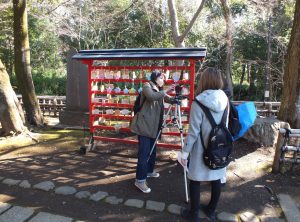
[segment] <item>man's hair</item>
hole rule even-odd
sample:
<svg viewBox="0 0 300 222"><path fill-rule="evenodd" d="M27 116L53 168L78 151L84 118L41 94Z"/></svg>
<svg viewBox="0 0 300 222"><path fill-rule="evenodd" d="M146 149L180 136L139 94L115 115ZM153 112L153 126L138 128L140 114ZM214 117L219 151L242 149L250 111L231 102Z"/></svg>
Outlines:
<svg viewBox="0 0 300 222"><path fill-rule="evenodd" d="M197 86L196 92L196 96L203 92L203 91L211 89L213 90L222 89L224 84L223 81L222 76L220 71L215 68L211 67L208 67L202 72Z"/></svg>

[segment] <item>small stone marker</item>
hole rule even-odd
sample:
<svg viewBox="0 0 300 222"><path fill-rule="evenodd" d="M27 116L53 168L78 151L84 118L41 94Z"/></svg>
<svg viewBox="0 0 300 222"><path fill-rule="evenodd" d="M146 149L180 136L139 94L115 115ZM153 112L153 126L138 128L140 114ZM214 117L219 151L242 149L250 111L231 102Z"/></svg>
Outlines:
<svg viewBox="0 0 300 222"><path fill-rule="evenodd" d="M124 205L132 207L141 208L144 206L144 202L143 200L133 199L128 199L124 204Z"/></svg>
<svg viewBox="0 0 300 222"><path fill-rule="evenodd" d="M19 185L19 187L26 188L26 189L31 188L31 185L28 180L23 180Z"/></svg>
<svg viewBox="0 0 300 222"><path fill-rule="evenodd" d="M56 195L57 194L66 195L71 195L77 192L75 188L70 186L59 186L61 187L57 187L55 190Z"/></svg>
<svg viewBox="0 0 300 222"><path fill-rule="evenodd" d="M30 220L28 221L31 222L72 222L73 219L71 218L58 215L56 215L44 212L41 212L39 213L34 217Z"/></svg>
<svg viewBox="0 0 300 222"><path fill-rule="evenodd" d="M161 212L164 211L165 207L165 203L164 202L160 202L148 200L147 202L146 200L146 209L150 210L157 211Z"/></svg>
<svg viewBox="0 0 300 222"><path fill-rule="evenodd" d="M39 183L35 185L34 186L35 189L39 189L44 191L48 191L54 189L55 187L54 183L50 181L46 181Z"/></svg>
<svg viewBox="0 0 300 222"><path fill-rule="evenodd" d="M110 204L115 205L119 204L123 202L123 199L122 198L118 198L115 196L108 196L105 200L105 202Z"/></svg>
<svg viewBox="0 0 300 222"><path fill-rule="evenodd" d="M92 194L88 191L81 191L75 194L75 196L76 198L81 199L86 199L90 197L91 195Z"/></svg>
<svg viewBox="0 0 300 222"><path fill-rule="evenodd" d="M23 222L27 220L34 212L34 211L29 208L19 207L20 206L15 206L12 208L0 215L0 221L7 222Z"/></svg>
<svg viewBox="0 0 300 222"><path fill-rule="evenodd" d="M2 183L7 185L12 186L19 184L21 181L22 180L18 180L7 178L8 179L4 179L2 182Z"/></svg>
<svg viewBox="0 0 300 222"><path fill-rule="evenodd" d="M101 200L108 196L108 193L107 192L99 191L96 193L91 195L89 199L94 201L97 202L100 200Z"/></svg>

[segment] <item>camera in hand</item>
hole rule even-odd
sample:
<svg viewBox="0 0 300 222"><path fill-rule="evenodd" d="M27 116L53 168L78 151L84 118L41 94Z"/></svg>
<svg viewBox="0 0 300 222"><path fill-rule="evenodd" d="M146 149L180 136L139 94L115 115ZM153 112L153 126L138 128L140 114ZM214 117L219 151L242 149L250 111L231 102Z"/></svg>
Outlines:
<svg viewBox="0 0 300 222"><path fill-rule="evenodd" d="M173 104L178 103L176 104L180 104L180 100L182 100L188 98L187 96L183 96L182 93L183 86L181 85L176 85L175 88L175 93L176 93L175 95Z"/></svg>
<svg viewBox="0 0 300 222"><path fill-rule="evenodd" d="M175 88L176 95L181 95L182 93L183 86L181 85L176 85Z"/></svg>

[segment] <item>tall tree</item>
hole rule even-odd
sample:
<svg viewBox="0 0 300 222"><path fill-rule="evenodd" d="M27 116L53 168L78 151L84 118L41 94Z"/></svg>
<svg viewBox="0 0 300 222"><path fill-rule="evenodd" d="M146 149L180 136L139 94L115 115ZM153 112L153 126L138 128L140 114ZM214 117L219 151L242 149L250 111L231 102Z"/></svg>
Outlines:
<svg viewBox="0 0 300 222"><path fill-rule="evenodd" d="M0 122L2 126L2 130L1 135L9 135L22 132L25 128L24 124L24 116L22 108L10 83L9 77L3 64L1 60L0 61Z"/></svg>
<svg viewBox="0 0 300 222"><path fill-rule="evenodd" d="M181 34L180 35L179 25L175 0L168 0L168 4L170 16L172 31L173 40L174 40L176 48L177 47L185 47L185 45L184 40L190 31L192 27L200 13L204 6L204 4L206 0L202 0L201 3L193 17L183 33Z"/></svg>
<svg viewBox="0 0 300 222"><path fill-rule="evenodd" d="M18 83L19 88L22 94L22 97L26 113L26 117L29 123L33 125L42 125L44 122L43 118L38 102L36 95L31 73L30 60L30 53L28 32L27 11L27 0L13 0L14 24L14 49L15 67L15 71Z"/></svg>
<svg viewBox="0 0 300 222"><path fill-rule="evenodd" d="M219 0L221 1L221 5L223 9L223 12L226 24L226 52L227 50L225 65L225 77L227 81L228 87L228 88L231 92L232 96L233 95L233 91L232 74L233 53L233 37L234 29L232 19L232 15L230 7L229 0Z"/></svg>
<svg viewBox="0 0 300 222"><path fill-rule="evenodd" d="M286 58L286 62L285 71L283 79L284 83L283 92L283 97L282 97L280 109L278 117L281 120L289 122L292 128L300 128L300 0L297 0L295 5L294 20L291 35Z"/></svg>

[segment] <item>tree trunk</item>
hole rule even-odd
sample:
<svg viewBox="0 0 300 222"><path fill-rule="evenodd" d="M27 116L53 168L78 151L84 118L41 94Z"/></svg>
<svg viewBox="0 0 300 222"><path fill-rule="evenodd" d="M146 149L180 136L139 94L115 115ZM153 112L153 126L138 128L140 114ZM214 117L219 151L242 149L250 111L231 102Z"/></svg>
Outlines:
<svg viewBox="0 0 300 222"><path fill-rule="evenodd" d="M9 77L3 64L1 60L0 61L0 122L2 126L2 130L1 134L4 135L4 136L22 132L25 128L24 123L24 116L22 108L10 83Z"/></svg>
<svg viewBox="0 0 300 222"><path fill-rule="evenodd" d="M242 67L242 73L240 81L240 85L242 85L244 80L246 69L246 64L243 64Z"/></svg>
<svg viewBox="0 0 300 222"><path fill-rule="evenodd" d="M271 74L271 46L272 32L271 28L272 18L273 17L269 16L268 26L267 43L268 47L267 56L267 71L266 78L265 95L268 95L268 97L265 96L264 100L267 100L272 101L273 96Z"/></svg>
<svg viewBox="0 0 300 222"><path fill-rule="evenodd" d="M238 98L236 99L240 100L241 94L242 86L245 76L246 69L247 63L246 63L242 65L242 73L240 81L239 88Z"/></svg>
<svg viewBox="0 0 300 222"><path fill-rule="evenodd" d="M30 63L30 53L28 33L27 11L26 6L26 0L13 0L14 22L14 41L15 71L18 83L18 86L21 92L24 106L26 113L26 117L29 123L35 125L42 125L44 122L35 92L35 91L32 79Z"/></svg>
<svg viewBox="0 0 300 222"><path fill-rule="evenodd" d="M289 44L286 59L286 63L284 77L283 92L283 96L281 102L280 110L278 116L279 119L288 122L292 128L300 128L300 1L298 0L296 2L295 9L294 20Z"/></svg>
<svg viewBox="0 0 300 222"><path fill-rule="evenodd" d="M249 65L249 87L248 94L249 96L254 95L255 95L256 88L255 86L256 74L255 65L251 65L250 67Z"/></svg>
<svg viewBox="0 0 300 222"><path fill-rule="evenodd" d="M190 31L192 27L200 13L204 6L204 4L206 0L202 0L201 4L200 5L197 10L192 19L185 30L181 36L179 28L178 19L176 5L174 0L168 0L168 5L170 16L172 31L173 40L174 40L176 48L177 47L185 47L185 43L184 40L187 35Z"/></svg>
<svg viewBox="0 0 300 222"><path fill-rule="evenodd" d="M227 53L226 58L226 66L225 77L227 81L228 87L231 92L232 96L233 95L233 91L232 74L233 53L233 35L234 29L232 20L232 16L228 0L220 0L224 12L224 16L226 24L226 49Z"/></svg>

